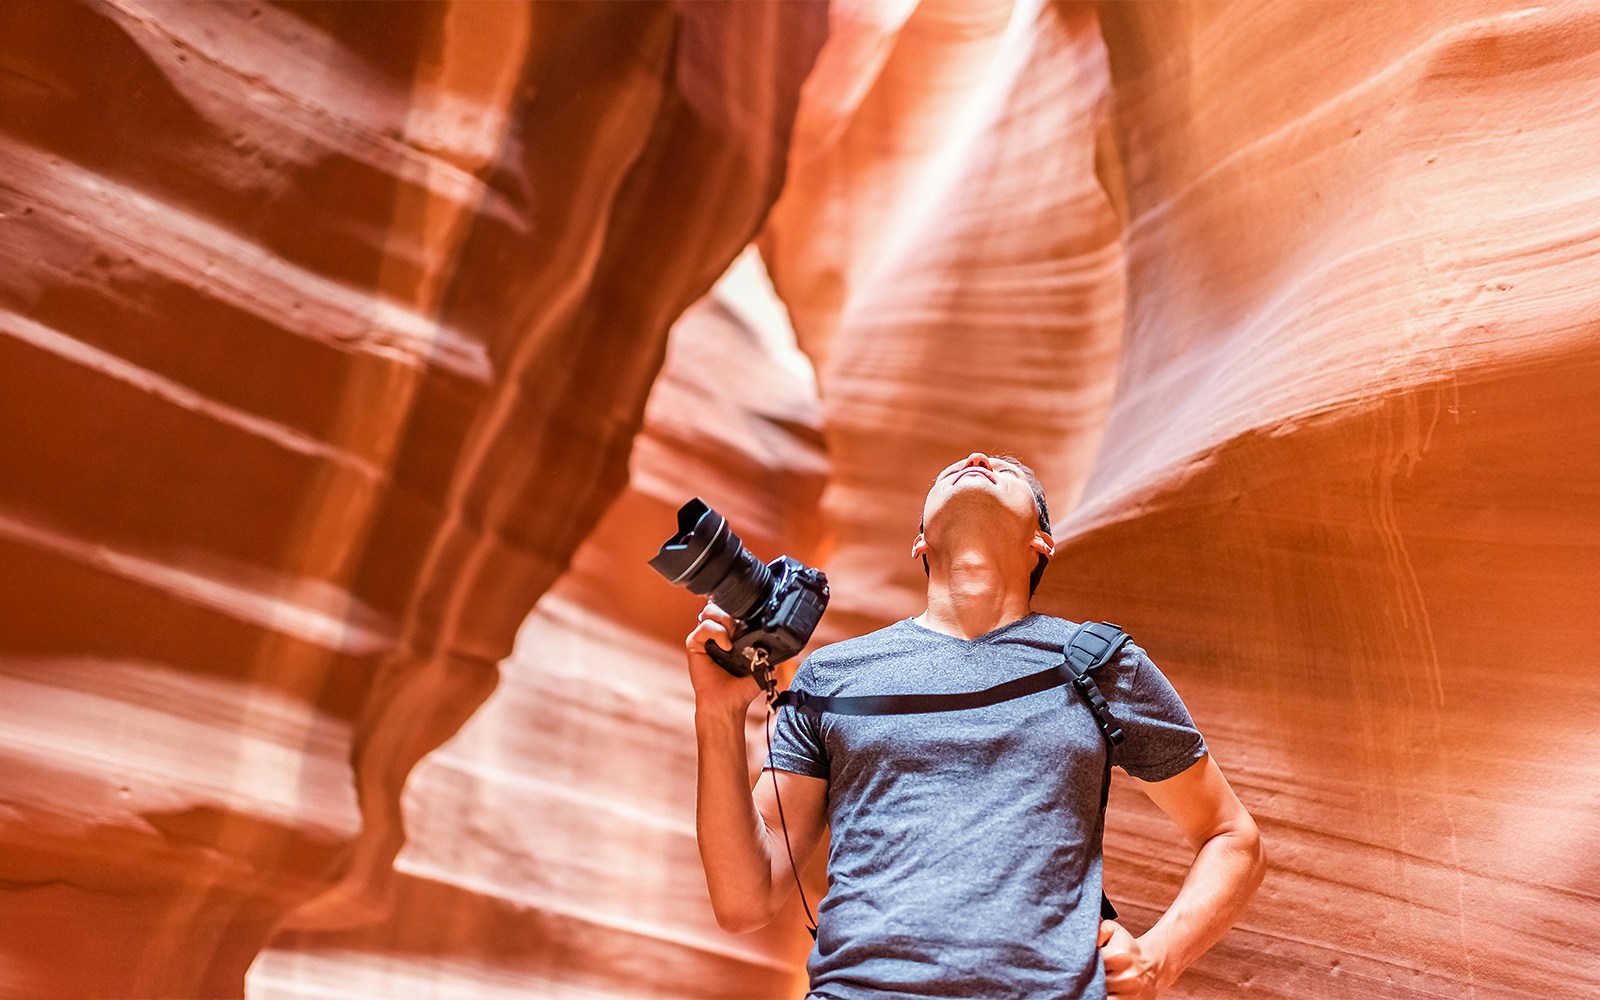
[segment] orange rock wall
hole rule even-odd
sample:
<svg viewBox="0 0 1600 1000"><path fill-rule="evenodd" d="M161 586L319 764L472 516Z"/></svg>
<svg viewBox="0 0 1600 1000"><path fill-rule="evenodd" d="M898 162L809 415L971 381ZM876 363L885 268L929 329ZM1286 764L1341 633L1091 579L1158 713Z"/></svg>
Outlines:
<svg viewBox="0 0 1600 1000"><path fill-rule="evenodd" d="M1174 992L1187 997L1523 996L1600 989L1592 864L1600 691L1579 663L1595 641L1596 521L1600 316L1589 301L1596 249L1597 23L1591 6L1267 4L1045 6L918 5L846 124L829 123L825 151L805 143L762 240L803 342L818 360L833 476L823 502L836 536L834 623L865 630L919 609L920 572L906 557L923 488L940 464L972 447L1012 447L1037 464L1054 500L1061 549L1037 605L1068 617L1112 617L1140 636L1176 680L1268 839L1274 874L1241 924ZM1176 891L1188 856L1149 802L1119 781L1108 838L1108 884L1132 925L1147 926Z"/></svg>
<svg viewBox="0 0 1600 1000"><path fill-rule="evenodd" d="M1100 8L1113 84L1118 199L1126 221L1129 297L1118 391L1084 501L1063 529L1067 574L1055 590L1070 606L1117 616L1162 652L1268 837L1275 870L1242 928L1188 978L1187 996L1234 996L1242 984L1281 996L1356 997L1582 995L1600 991L1594 807L1600 775L1600 682L1582 664L1600 636L1592 609L1600 560L1600 427L1592 412L1600 380L1600 316L1589 292L1600 242L1600 177L1591 154L1600 138L1600 12L1591 5L1428 4L1391 7L1265 3L1191 6L1178 18L1135 4ZM1137 901L1160 904L1172 859L1132 817L1112 828Z"/></svg>
<svg viewBox="0 0 1600 1000"><path fill-rule="evenodd" d="M828 4L531 4L348 5L0 4L0 468L0 813L0 993L25 997L239 995L259 996L798 996L806 939L794 911L750 938L714 928L693 843L692 707L678 647L697 603L644 568L682 499L701 493L765 556L787 551L825 566L835 590L823 642L919 611L922 574L908 554L926 481L970 448L1012 448L1035 465L1051 494L1060 551L1039 592L1042 611L1123 622L1171 674L1267 838L1272 874L1239 927L1182 980L1173 997L1494 998L1598 993L1600 683L1586 667L1600 567L1600 313L1592 306L1600 179L1600 15L1585 3L1085 4L886 0ZM1131 783L1116 783L1108 839L1107 887L1137 930L1175 894L1189 853ZM784 361L780 331L707 288L755 233L817 385Z"/></svg>
<svg viewBox="0 0 1600 1000"><path fill-rule="evenodd" d="M393 902L392 862L403 841L400 789L415 762L454 733L494 688L517 627L626 483L626 463L673 319L705 292L753 235L780 188L799 88L827 31L825 9L798 4L142 4L23 2L0 6L0 461L0 705L0 918L6 996L240 996L246 969L275 925L324 930L371 923Z"/></svg>
<svg viewBox="0 0 1600 1000"><path fill-rule="evenodd" d="M693 700L684 675L682 637L703 602L669 586L644 563L671 531L680 501L699 494L732 521L748 546L816 560L820 529L816 502L827 473L814 386L777 362L721 293L693 306L677 323L630 462L631 481L522 627L496 693L448 744L417 767L405 791L407 845L398 857L390 914L359 931L281 934L250 969L251 997L316 998L331 984L363 996L469 995L475 997L744 997L791 995L808 943L796 906L771 928L746 938L722 933L711 914L695 840ZM751 745L764 747L764 736L752 728Z"/></svg>

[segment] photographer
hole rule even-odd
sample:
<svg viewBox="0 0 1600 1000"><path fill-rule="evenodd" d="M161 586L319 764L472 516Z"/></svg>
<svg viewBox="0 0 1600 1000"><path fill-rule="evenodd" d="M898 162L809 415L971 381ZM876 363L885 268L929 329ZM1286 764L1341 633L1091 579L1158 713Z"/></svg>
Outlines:
<svg viewBox="0 0 1600 1000"><path fill-rule="evenodd" d="M727 649L735 621L711 602L685 643L696 700L699 844L714 911L725 930L749 931L767 924L796 887L790 860L804 864L831 823L827 894L817 909L817 943L808 961L812 998L953 997L1154 998L1231 927L1263 877L1264 857L1257 828L1224 779L1179 697L1142 649L1129 641L1094 674L1121 731L1113 749L1070 687L1052 689L960 711L867 716L780 709L767 768L753 790L748 786L744 721L758 684L720 669L703 650L707 639ZM974 692L1059 664L1075 623L1029 611L1031 597L1053 548L1043 491L1032 471L1015 459L976 452L942 470L924 500L923 525L910 550L928 570L927 608L921 615L813 652L798 670L792 687L823 697ZM1112 763L1126 770L1197 851L1177 898L1157 923L1139 938L1100 914L1104 782Z"/></svg>

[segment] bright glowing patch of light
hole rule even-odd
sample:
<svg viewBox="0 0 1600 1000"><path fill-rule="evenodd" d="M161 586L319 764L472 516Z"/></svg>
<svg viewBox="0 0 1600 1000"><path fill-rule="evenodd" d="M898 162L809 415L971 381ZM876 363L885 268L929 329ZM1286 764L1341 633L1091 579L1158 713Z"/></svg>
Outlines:
<svg viewBox="0 0 1600 1000"><path fill-rule="evenodd" d="M735 260L713 289L712 296L737 315L757 336L766 352L784 369L797 377L815 394L816 388L815 372L809 358L799 349L787 308L777 296L762 258L755 245L749 245Z"/></svg>

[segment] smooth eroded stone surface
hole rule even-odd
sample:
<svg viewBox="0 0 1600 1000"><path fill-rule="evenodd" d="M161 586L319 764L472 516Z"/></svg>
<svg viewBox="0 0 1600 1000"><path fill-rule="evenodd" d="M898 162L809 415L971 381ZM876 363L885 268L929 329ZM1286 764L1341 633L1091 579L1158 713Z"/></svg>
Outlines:
<svg viewBox="0 0 1600 1000"><path fill-rule="evenodd" d="M8 709L0 735L1 992L15 997L240 995L245 969L272 927L341 928L380 919L390 902L392 862L404 839L400 793L413 764L456 731L492 691L518 626L616 496L673 319L706 291L753 235L780 187L799 88L827 31L826 10L801 4L148 4L13 3L0 7L0 460L0 681Z"/></svg>
<svg viewBox="0 0 1600 1000"><path fill-rule="evenodd" d="M939 468L977 448L1014 450L1038 471L1059 510L1069 509L1088 475L1111 399L1123 300L1123 253L1117 218L1095 175L1095 136L1104 125L1107 68L1095 17L1089 8L1025 4L923 3L905 21L850 121L827 150L797 151L791 176L762 239L777 289L789 306L799 340L817 365L834 474L823 502L836 543L827 570L838 583L827 626L854 634L922 610L924 576L909 554L926 490Z"/></svg>
<svg viewBox="0 0 1600 1000"><path fill-rule="evenodd" d="M835 624L859 632L920 608L920 574L905 559L922 490L936 467L972 448L1011 447L1038 466L1054 501L1060 550L1037 605L1068 617L1110 617L1133 631L1173 676L1268 839L1274 872L1242 922L1173 992L1184 997L1514 997L1599 989L1594 852L1600 693L1583 656L1600 638L1590 611L1600 554L1594 498L1600 495L1600 358L1592 296L1600 182L1590 154L1600 137L1600 26L1588 6L1305 4L1051 6L1019 36L1009 6L982 30L980 5L917 7L867 92L832 148L797 165L763 239L803 344L817 357L835 475L824 502L834 533ZM1108 885L1132 927L1147 927L1176 892L1190 853L1126 778L1117 781L1108 841ZM944 71L984 82L1079 79L1052 102L978 101L976 86L944 88ZM1110 266L1099 272L1057 249L1101 231ZM896 60L928 27L921 74L896 88ZM1052 221L1046 199L1074 189L1085 192L1076 210ZM1050 39L1085 38L1077 59L1049 61ZM1049 353L1017 349L1030 330L1050 330ZM1058 143L1017 149L1044 119ZM1060 273L1075 274L1076 300L1049 296ZM1100 231L1087 223L1108 209L1119 221ZM1077 395L1073 423L1051 412Z"/></svg>
<svg viewBox="0 0 1600 1000"><path fill-rule="evenodd" d="M1173 678L1267 839L1271 874L1241 923L1168 994L1175 998L1511 998L1600 994L1600 681L1590 665L1600 564L1600 319L1593 292L1600 239L1600 12L1583 2L1101 4L952 0L771 4L514 4L148 4L0 4L0 717L0 992L9 997L239 995L310 1000L350 996L789 996L803 994L806 939L795 908L754 937L715 929L693 839L692 705L680 645L699 603L644 566L688 495L705 495L764 558L786 551L824 566L835 594L819 643L920 611L924 577L908 554L925 488L938 467L974 449L1016 451L1049 489L1060 550L1036 601L1044 612L1122 622ZM1125 776L1113 786L1106 881L1130 928L1143 930L1177 893L1191 851ZM784 324L705 291L754 238L817 379L786 358Z"/></svg>
<svg viewBox="0 0 1600 1000"><path fill-rule="evenodd" d="M631 481L575 555L571 567L524 625L496 692L459 734L418 768L405 793L408 844L397 860L398 884L391 915L382 924L346 934L283 934L250 970L252 998L319 998L330 984L365 996L413 996L454 991L480 997L766 997L792 993L808 939L795 907L757 936L722 933L712 916L695 840L693 702L681 645L704 601L670 585L644 563L675 529L676 507L696 494L725 516L750 549L767 560L782 552L815 562L820 528L816 503L827 473L814 386L805 372L783 366L721 291L693 307L677 324L630 463ZM765 743L753 714L752 777Z"/></svg>
<svg viewBox="0 0 1600 1000"><path fill-rule="evenodd" d="M1269 839L1274 872L1240 928L1185 980L1185 996L1385 997L1578 995L1600 991L1596 799L1600 773L1600 681L1583 664L1600 635L1591 607L1600 559L1600 424L1594 418L1600 359L1592 286L1600 237L1600 178L1591 152L1600 140L1600 12L1587 5L1433 4L1386 6L1247 3L1187 6L1177 19L1138 4L1101 7L1114 89L1116 163L1127 222L1128 314L1117 394L1084 502L1061 528L1064 566L1052 591L1086 614L1110 616L1140 634L1176 679ZM1133 794L1110 834L1128 909L1153 918L1178 873Z"/></svg>

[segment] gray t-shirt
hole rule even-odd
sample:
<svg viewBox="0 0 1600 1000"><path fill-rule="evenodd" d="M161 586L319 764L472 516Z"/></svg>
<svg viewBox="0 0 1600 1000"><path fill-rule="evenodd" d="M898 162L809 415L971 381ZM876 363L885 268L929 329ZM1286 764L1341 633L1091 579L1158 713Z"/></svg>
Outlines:
<svg viewBox="0 0 1600 1000"><path fill-rule="evenodd" d="M819 936L808 961L812 998L944 997L1103 1000L1106 990L1097 946L1103 818L1099 808L1106 748L1089 708L1069 685L994 705L939 713L861 717L780 709L768 766L829 780L828 892L818 906ZM1075 622L1034 613L969 641L931 630L909 620L813 652L797 671L793 687L817 695L973 692L1056 665ZM1141 648L1132 643L1093 676L1126 734L1112 761L1140 780L1159 781L1184 771L1207 752L1204 741L1175 691Z"/></svg>

